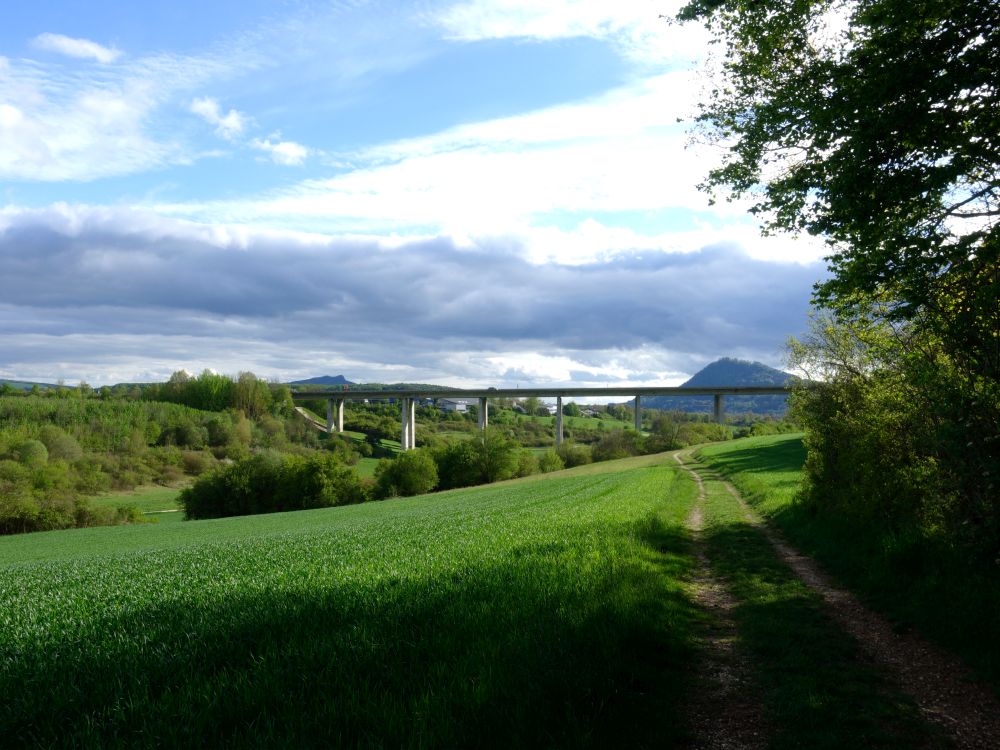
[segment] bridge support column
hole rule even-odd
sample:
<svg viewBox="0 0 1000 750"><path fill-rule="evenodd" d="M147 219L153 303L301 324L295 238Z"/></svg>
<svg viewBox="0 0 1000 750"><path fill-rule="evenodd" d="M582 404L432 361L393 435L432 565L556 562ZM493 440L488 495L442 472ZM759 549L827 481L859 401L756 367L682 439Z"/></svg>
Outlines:
<svg viewBox="0 0 1000 750"><path fill-rule="evenodd" d="M408 407L409 411L408 424L409 422L409 442L407 449L416 449L416 417L415 413L416 399L412 398L408 399L409 405Z"/></svg>
<svg viewBox="0 0 1000 750"><path fill-rule="evenodd" d="M714 394L714 422L721 424L724 422L724 394Z"/></svg>
<svg viewBox="0 0 1000 750"><path fill-rule="evenodd" d="M563 411L562 396L557 396L557 407L555 425L556 423L555 438L556 446L562 445L563 439Z"/></svg>
<svg viewBox="0 0 1000 750"><path fill-rule="evenodd" d="M409 449L412 428L411 419L411 399L407 398L401 398L401 434L400 443L401 449L405 451Z"/></svg>
<svg viewBox="0 0 1000 750"><path fill-rule="evenodd" d="M484 431L488 426L488 399L485 397L480 397L479 400L478 423L479 429Z"/></svg>
<svg viewBox="0 0 1000 750"><path fill-rule="evenodd" d="M641 396L636 394L635 399L635 409L634 420L635 430L640 433L642 429L642 417Z"/></svg>
<svg viewBox="0 0 1000 750"><path fill-rule="evenodd" d="M337 399L335 409L335 426L338 433L344 433L344 415L345 399Z"/></svg>
<svg viewBox="0 0 1000 750"><path fill-rule="evenodd" d="M334 399L327 399L326 428L327 434L332 434L334 431Z"/></svg>

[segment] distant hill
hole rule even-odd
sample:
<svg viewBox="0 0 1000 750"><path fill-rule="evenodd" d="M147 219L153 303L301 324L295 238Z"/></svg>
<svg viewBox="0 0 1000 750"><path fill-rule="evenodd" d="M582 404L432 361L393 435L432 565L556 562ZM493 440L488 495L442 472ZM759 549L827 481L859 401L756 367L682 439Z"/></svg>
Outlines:
<svg viewBox="0 0 1000 750"><path fill-rule="evenodd" d="M297 381L291 381L288 385L354 385L356 384L348 380L342 375L333 376L325 375Z"/></svg>
<svg viewBox="0 0 1000 750"><path fill-rule="evenodd" d="M680 387L768 386L783 386L794 380L795 376L760 363L732 358L723 358L706 366ZM753 412L751 413L781 416L787 411L787 397L776 395L764 396L730 396L725 398L725 409L728 414ZM693 413L710 413L713 409L713 397L656 396L643 398L642 406L646 408Z"/></svg>
<svg viewBox="0 0 1000 750"><path fill-rule="evenodd" d="M28 391L32 389L32 387L37 385L41 389L59 388L59 386L54 384L12 380L0 378L0 386L4 385L8 385L15 389Z"/></svg>

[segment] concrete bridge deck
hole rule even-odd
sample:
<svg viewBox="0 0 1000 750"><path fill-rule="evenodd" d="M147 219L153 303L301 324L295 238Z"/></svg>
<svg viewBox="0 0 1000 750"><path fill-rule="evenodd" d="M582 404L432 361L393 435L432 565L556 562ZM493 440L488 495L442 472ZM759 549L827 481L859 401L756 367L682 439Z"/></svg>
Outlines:
<svg viewBox="0 0 1000 750"><path fill-rule="evenodd" d="M479 427L485 430L488 424L488 401L495 398L516 399L531 397L556 398L556 445L561 444L563 437L563 398L590 397L632 397L635 402L635 427L641 431L642 406L641 401L644 396L713 396L715 422L724 422L724 400L725 396L786 395L792 391L790 386L681 387L655 387L621 386L599 388L549 387L536 388L432 389L353 390L348 388L335 390L292 391L293 401L327 400L327 433L343 432L343 413L345 400L401 400L401 445L405 451L415 447L416 414L415 410L416 400L424 398L479 399Z"/></svg>

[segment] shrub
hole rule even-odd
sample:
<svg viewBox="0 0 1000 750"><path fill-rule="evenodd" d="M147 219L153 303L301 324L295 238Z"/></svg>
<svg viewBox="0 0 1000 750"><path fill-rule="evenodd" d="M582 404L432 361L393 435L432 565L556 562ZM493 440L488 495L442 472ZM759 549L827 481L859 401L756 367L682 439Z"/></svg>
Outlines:
<svg viewBox="0 0 1000 750"><path fill-rule="evenodd" d="M592 457L594 461L603 461L625 458L637 454L636 441L637 436L635 432L616 429L603 435L592 449Z"/></svg>
<svg viewBox="0 0 1000 750"><path fill-rule="evenodd" d="M40 440L26 440L18 445L15 451L18 459L21 464L28 467L35 468L45 465L48 461L49 455L46 447Z"/></svg>
<svg viewBox="0 0 1000 750"><path fill-rule="evenodd" d="M514 476L519 477L529 476L539 472L539 462L535 455L530 451L526 450L521 450L517 455L517 465Z"/></svg>
<svg viewBox="0 0 1000 750"><path fill-rule="evenodd" d="M83 450L75 438L68 434L61 428L55 425L43 425L40 431L39 440L47 447L49 459L61 459L72 463L82 458Z"/></svg>
<svg viewBox="0 0 1000 750"><path fill-rule="evenodd" d="M592 463L593 460L589 446L566 441L561 444L557 449L558 455L566 468Z"/></svg>
<svg viewBox="0 0 1000 750"><path fill-rule="evenodd" d="M321 455L309 458L267 451L244 459L204 475L179 496L187 518L208 518L326 507L360 502L366 499L365 489L353 470L340 464L332 455Z"/></svg>
<svg viewBox="0 0 1000 750"><path fill-rule="evenodd" d="M565 467L563 460L557 452L553 449L548 449L539 459L539 468L542 473L547 473L560 470Z"/></svg>
<svg viewBox="0 0 1000 750"><path fill-rule="evenodd" d="M430 453L422 448L399 454L395 459L382 459L377 466L375 474L377 496L383 498L397 496L409 496L427 493L438 484L438 473L436 464Z"/></svg>

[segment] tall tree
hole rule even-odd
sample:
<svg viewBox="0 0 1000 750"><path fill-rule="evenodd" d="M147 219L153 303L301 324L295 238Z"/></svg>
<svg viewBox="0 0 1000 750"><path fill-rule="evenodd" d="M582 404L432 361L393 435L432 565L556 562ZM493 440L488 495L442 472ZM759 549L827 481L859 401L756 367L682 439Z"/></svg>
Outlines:
<svg viewBox="0 0 1000 750"><path fill-rule="evenodd" d="M818 303L847 309L876 295L891 302L888 314L895 320L922 318L940 334L950 356L969 374L995 379L1000 371L1000 42L1000 3L964 0L693 0L680 13L681 20L703 19L721 44L720 74L699 117L704 132L729 148L723 164L709 174L705 187L730 189L735 196L749 196L768 230L805 231L828 239L833 276L817 288Z"/></svg>

